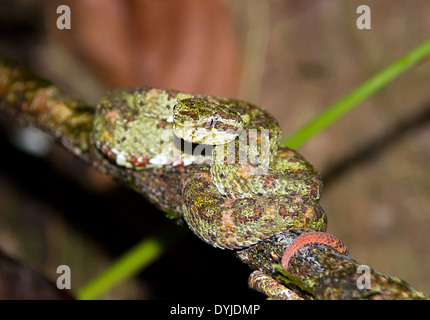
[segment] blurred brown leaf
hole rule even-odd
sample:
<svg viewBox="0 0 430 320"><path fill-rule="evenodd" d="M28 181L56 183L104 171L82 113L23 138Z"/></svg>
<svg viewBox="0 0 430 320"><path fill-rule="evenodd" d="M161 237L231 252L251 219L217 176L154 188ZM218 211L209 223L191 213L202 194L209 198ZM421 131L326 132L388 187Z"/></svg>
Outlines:
<svg viewBox="0 0 430 320"><path fill-rule="evenodd" d="M239 56L236 36L232 19L227 10L218 0L171 0L161 1L143 0L133 1L109 0L77 1L73 0L63 1L52 0L46 4L47 27L49 34L66 45L68 49L80 57L107 88L148 85L156 87L173 88L184 91L233 97L237 95L239 76ZM63 3L71 8L71 30L58 30L55 23L58 16L55 9Z"/></svg>

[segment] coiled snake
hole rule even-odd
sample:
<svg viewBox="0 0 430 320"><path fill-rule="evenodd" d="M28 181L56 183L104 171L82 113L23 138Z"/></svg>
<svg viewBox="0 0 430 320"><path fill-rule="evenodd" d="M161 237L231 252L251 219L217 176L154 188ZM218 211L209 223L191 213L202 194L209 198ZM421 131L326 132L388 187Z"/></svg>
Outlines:
<svg viewBox="0 0 430 320"><path fill-rule="evenodd" d="M239 249L247 247L274 235L294 228L306 231L326 231L326 217L318 202L322 185L318 171L302 157L291 149L279 146L280 129L275 119L262 109L252 104L242 101L147 87L118 89L107 93L99 102L94 121L94 140L98 149L110 160L120 166L136 170L149 170L154 167L192 165L191 173L186 177L183 186L183 216L191 230L210 245L225 249ZM178 147L178 138L198 145L193 152L186 152Z"/></svg>

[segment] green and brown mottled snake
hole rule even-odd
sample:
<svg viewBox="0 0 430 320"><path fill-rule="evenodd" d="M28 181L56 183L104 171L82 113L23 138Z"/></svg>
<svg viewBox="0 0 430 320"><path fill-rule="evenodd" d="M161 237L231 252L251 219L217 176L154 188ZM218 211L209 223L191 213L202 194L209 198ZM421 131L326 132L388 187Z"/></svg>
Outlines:
<svg viewBox="0 0 430 320"><path fill-rule="evenodd" d="M319 203L321 180L318 171L294 150L284 147L279 147L280 131L277 121L264 110L252 104L238 100L203 95L182 93L178 91L143 87L117 89L106 94L99 102L94 122L94 138L97 148L110 160L120 166L135 170L149 170L154 167L171 166L192 166L192 170L183 183L183 217L192 231L209 244L224 249L239 249L248 247L276 234L293 229L308 231L326 231L326 217ZM193 150L185 151L177 146L180 139L198 146ZM319 236L315 235L313 240L317 242Z"/></svg>

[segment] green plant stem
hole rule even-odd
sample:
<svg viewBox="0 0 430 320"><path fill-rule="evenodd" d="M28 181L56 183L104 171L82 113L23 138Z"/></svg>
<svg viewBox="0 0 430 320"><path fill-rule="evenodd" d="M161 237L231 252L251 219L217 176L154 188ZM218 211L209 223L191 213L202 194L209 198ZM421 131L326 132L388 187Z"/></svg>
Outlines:
<svg viewBox="0 0 430 320"><path fill-rule="evenodd" d="M93 279L83 287L77 291L76 295L77 299L84 300L90 300L98 298L115 286L121 283L125 280L135 275L143 270L157 260L165 251L168 243L173 243L175 238L182 234L178 231L179 227L172 228L172 226L168 226L159 235L145 239L140 242L115 261L108 269Z"/></svg>
<svg viewBox="0 0 430 320"><path fill-rule="evenodd" d="M364 100L385 86L406 71L410 69L418 63L425 59L430 53L430 38L398 60L372 77L367 81L327 109L297 131L282 141L282 145L296 149L302 145L313 136L324 129L328 127L337 120Z"/></svg>

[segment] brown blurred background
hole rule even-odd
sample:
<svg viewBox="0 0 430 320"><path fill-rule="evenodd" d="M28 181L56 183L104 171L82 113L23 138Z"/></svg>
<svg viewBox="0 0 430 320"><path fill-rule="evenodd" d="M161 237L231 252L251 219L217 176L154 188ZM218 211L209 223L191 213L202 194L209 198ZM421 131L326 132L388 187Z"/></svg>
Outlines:
<svg viewBox="0 0 430 320"><path fill-rule="evenodd" d="M93 103L109 88L145 85L245 99L263 106L277 118L286 137L365 80L428 38L430 34L430 7L426 1L381 0L367 3L371 10L371 30L358 30L356 25L358 1L325 0L300 2L291 0L214 0L126 1L116 0L62 1L8 0L0 5L0 52L30 65L33 70ZM298 150L320 170L326 182L322 202L329 219L328 231L345 241L355 259L374 268L407 281L418 290L430 293L430 95L427 85L430 79L430 64L426 62L408 72ZM0 247L13 256L28 263L55 281L57 265L68 264L72 271L72 289L77 289L103 270L118 256L139 240L172 223L139 196L102 177L55 145L38 157L23 151L12 144L21 135L3 123L0 140L3 150L0 162ZM185 229L182 237L170 245L167 253L136 279L128 281L103 297L113 299L129 299L202 297L202 282L208 285L207 297L264 298L247 289L248 268L226 252L210 248ZM71 30L58 30L56 8L61 4L70 5L72 15Z"/></svg>

